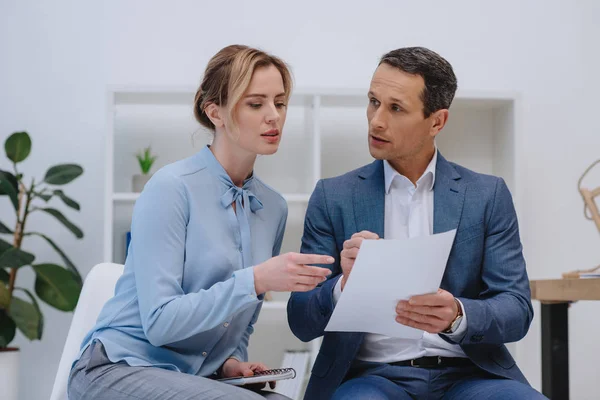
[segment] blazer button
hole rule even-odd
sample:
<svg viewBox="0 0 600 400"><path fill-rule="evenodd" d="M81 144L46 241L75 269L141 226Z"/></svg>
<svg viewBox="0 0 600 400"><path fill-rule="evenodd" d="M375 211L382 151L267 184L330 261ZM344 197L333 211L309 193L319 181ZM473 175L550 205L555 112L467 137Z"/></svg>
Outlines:
<svg viewBox="0 0 600 400"><path fill-rule="evenodd" d="M207 352L202 352L202 356L205 357L207 356Z"/></svg>

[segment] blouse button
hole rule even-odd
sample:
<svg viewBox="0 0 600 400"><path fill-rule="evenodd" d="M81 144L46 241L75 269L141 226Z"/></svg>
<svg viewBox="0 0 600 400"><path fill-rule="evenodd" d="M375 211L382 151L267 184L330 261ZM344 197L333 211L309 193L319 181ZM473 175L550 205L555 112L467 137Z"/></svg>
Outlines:
<svg viewBox="0 0 600 400"><path fill-rule="evenodd" d="M207 352L202 352L202 356L205 357L207 356Z"/></svg>

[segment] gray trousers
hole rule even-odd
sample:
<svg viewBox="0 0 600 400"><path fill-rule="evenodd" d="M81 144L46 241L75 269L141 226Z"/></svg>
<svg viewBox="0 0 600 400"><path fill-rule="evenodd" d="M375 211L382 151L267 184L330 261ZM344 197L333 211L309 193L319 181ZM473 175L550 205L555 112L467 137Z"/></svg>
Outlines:
<svg viewBox="0 0 600 400"><path fill-rule="evenodd" d="M223 400L227 399L244 400L285 400L289 398L279 394L265 391L257 392L219 382L211 379L154 367L133 367L124 363L113 363L109 360L103 347L100 342L94 342L83 354L71 371L68 389L68 400L128 400L132 399L155 400L212 400L216 399Z"/></svg>

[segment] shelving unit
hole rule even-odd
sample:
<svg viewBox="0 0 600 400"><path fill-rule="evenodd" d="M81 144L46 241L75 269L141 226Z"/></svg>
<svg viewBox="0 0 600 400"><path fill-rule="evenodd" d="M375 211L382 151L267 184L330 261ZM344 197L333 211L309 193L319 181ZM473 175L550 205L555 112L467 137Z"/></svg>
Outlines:
<svg viewBox="0 0 600 400"><path fill-rule="evenodd" d="M338 175L371 162L367 144L367 122L366 118L367 94L365 89L295 89L289 104L287 118L279 151L275 155L258 157L255 171L257 176L283 194L289 204L289 214L282 252L299 251L305 211L312 190L319 179ZM131 177L139 171L134 154L149 145L159 157L153 170L199 151L212 137L201 129L193 117L192 107L196 87L110 87L107 93L107 114L104 249L104 260L123 263L125 251L125 234L129 229L133 205L140 194L131 192ZM438 136L437 145L445 158L477 171L502 176L512 192L518 207L517 179L518 161L518 96L514 93L484 92L458 92L454 101L447 126ZM288 294L274 293L274 300L265 304L255 331L262 333L253 335L249 351L252 358L279 367L284 349L305 349L306 345L294 338L287 325L285 310ZM321 342L315 341L309 344L313 362Z"/></svg>

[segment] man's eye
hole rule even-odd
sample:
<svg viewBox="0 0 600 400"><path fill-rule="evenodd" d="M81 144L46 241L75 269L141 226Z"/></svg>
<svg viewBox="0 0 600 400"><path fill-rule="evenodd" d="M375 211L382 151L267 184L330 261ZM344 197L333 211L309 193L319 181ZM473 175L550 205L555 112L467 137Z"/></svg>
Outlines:
<svg viewBox="0 0 600 400"><path fill-rule="evenodd" d="M379 106L380 102L379 104L379 101L374 98L371 98L370 100L370 104L374 106Z"/></svg>

